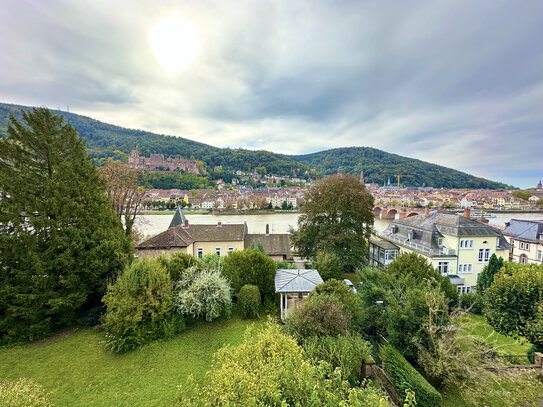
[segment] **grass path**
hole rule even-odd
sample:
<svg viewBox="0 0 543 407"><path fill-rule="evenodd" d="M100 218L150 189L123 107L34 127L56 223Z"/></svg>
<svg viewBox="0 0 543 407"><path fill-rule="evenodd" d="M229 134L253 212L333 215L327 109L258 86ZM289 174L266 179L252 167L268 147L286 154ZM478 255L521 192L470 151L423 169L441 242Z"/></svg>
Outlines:
<svg viewBox="0 0 543 407"><path fill-rule="evenodd" d="M131 406L171 406L176 400L178 393L177 385L182 385L191 373L198 382L205 378L205 372L210 369L213 353L226 344L238 344L242 342L245 329L251 322L235 317L229 320L197 324L170 341L159 341L145 346L138 350L122 355L115 355L105 350L102 344L102 334L92 329L80 329L60 339L38 344L0 349L0 378L13 380L22 377L32 378L54 394L55 406Z"/></svg>

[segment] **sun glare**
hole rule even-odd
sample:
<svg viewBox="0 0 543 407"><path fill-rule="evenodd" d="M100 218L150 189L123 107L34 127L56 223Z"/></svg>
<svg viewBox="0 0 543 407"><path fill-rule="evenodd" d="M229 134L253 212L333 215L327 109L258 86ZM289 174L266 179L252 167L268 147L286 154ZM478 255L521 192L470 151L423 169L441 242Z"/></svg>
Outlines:
<svg viewBox="0 0 543 407"><path fill-rule="evenodd" d="M200 41L198 33L196 29L192 24L181 18L176 16L167 18L156 23L152 28L150 32L150 40L155 54L164 69L169 73L175 73L187 67L200 53Z"/></svg>

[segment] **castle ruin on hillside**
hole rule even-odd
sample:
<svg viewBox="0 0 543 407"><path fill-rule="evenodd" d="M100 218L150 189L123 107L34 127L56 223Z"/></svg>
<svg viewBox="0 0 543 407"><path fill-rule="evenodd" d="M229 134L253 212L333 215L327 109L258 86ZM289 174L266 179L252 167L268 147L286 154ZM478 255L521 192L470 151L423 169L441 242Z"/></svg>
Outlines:
<svg viewBox="0 0 543 407"><path fill-rule="evenodd" d="M163 154L152 154L148 157L142 157L137 150L132 150L128 159L128 165L132 168L151 171L167 171L182 170L188 173L199 174L200 170L196 161L182 158L165 158Z"/></svg>

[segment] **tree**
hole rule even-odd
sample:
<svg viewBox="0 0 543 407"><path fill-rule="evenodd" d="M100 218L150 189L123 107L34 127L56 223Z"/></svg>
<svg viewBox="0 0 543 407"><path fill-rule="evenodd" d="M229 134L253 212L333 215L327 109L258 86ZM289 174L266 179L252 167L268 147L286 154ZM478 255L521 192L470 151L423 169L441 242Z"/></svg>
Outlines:
<svg viewBox="0 0 543 407"><path fill-rule="evenodd" d="M33 340L48 335L55 329L75 322L79 315L98 306L106 288L106 281L123 268L129 257L130 247L119 220L115 215L105 193L105 184L87 155L82 141L73 127L45 108L38 108L22 113L26 126L11 115L7 138L0 138L0 226L0 262L2 266L0 280L0 341Z"/></svg>
<svg viewBox="0 0 543 407"><path fill-rule="evenodd" d="M138 179L140 171L131 168L125 163L108 159L105 165L100 168L100 172L105 179L107 184L107 194L110 199L113 209L118 217L123 219L126 235L131 236L132 230L136 216L143 206L143 202L144 192L143 187L138 186Z"/></svg>
<svg viewBox="0 0 543 407"><path fill-rule="evenodd" d="M324 281L331 279L338 279L342 277L343 271L343 266L341 260L336 253L330 251L322 250L317 253L316 261L314 265Z"/></svg>
<svg viewBox="0 0 543 407"><path fill-rule="evenodd" d="M324 178L308 191L302 211L298 221L298 231L291 230L291 235L293 243L303 257L314 259L320 250L327 250L335 253L341 259L344 271L351 272L367 262L368 255L367 242L370 236L373 224L373 199L356 177L342 174Z"/></svg>
<svg viewBox="0 0 543 407"><path fill-rule="evenodd" d="M538 320L543 300L543 265L510 263L506 261L501 271L495 275L493 283L484 293L485 313L487 321L497 332L515 337L523 336L539 348L543 348L542 337Z"/></svg>
<svg viewBox="0 0 543 407"><path fill-rule="evenodd" d="M488 264L484 268L482 272L478 275L477 282L477 293L482 294L489 287L490 287L494 279L495 274L497 274L503 266L504 262L503 258L499 258L493 253L490 258Z"/></svg>
<svg viewBox="0 0 543 407"><path fill-rule="evenodd" d="M176 308L179 313L197 318L203 317L207 321L211 321L225 315L229 315L232 303L230 286L227 281L218 271L202 269L199 267L193 267L188 269L178 282L178 287L179 291L176 298Z"/></svg>
<svg viewBox="0 0 543 407"><path fill-rule="evenodd" d="M330 295L339 300L343 307L351 322L352 330L355 331L359 330L361 323L362 323L364 311L361 299L342 281L334 279L329 280L316 286L310 294L309 297L310 298L316 295Z"/></svg>
<svg viewBox="0 0 543 407"><path fill-rule="evenodd" d="M107 293L102 300L108 309L104 321L104 327L106 334L106 346L114 352L124 352L161 337L168 336L169 328L165 321L172 318L173 298L173 286L168 273L159 261L147 258L142 258L125 269L114 284L109 285Z"/></svg>
<svg viewBox="0 0 543 407"><path fill-rule="evenodd" d="M222 274L229 280L231 285L235 292L238 292L244 285L249 284L258 286L263 300L267 299L272 300L275 298L275 280L276 264L271 258L257 248L252 248L241 251L234 251L224 258L222 270Z"/></svg>
<svg viewBox="0 0 543 407"><path fill-rule="evenodd" d="M253 285L244 285L240 290L238 297L238 301L239 307L241 311L242 317L247 319L252 318L256 318L259 314L259 310L261 303L261 297L260 292L257 286Z"/></svg>
<svg viewBox="0 0 543 407"><path fill-rule="evenodd" d="M512 196L525 200L528 200L531 196L532 194L528 191L516 190L511 192Z"/></svg>

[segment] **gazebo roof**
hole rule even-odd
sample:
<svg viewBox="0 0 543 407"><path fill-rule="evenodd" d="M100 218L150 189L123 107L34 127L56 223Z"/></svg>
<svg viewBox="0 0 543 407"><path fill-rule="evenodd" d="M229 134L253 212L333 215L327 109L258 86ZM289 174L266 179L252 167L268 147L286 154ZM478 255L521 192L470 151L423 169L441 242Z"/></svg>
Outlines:
<svg viewBox="0 0 543 407"><path fill-rule="evenodd" d="M309 293L318 285L322 283L323 281L317 270L311 269L306 270L282 269L278 269L275 276L275 293Z"/></svg>

